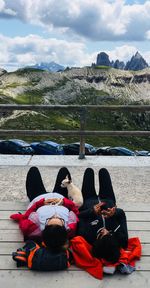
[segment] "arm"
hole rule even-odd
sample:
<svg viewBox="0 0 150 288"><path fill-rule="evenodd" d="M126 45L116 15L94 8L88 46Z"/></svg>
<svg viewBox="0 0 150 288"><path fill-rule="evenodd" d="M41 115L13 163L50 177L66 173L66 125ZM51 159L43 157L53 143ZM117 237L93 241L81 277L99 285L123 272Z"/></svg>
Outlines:
<svg viewBox="0 0 150 288"><path fill-rule="evenodd" d="M63 206L64 206L75 213L75 215L79 216L77 215L79 215L79 211L77 207L74 203L74 202L70 200L67 198L63 198Z"/></svg>
<svg viewBox="0 0 150 288"><path fill-rule="evenodd" d="M18 213L10 215L10 218L19 222L19 221L23 219L27 219L32 212L34 212L39 208L44 205L44 203L45 199L43 198L33 204L28 210L27 208L27 211L23 214Z"/></svg>
<svg viewBox="0 0 150 288"><path fill-rule="evenodd" d="M19 214L19 213L10 215L10 218L19 222L19 227L25 237L29 237L33 232L38 230L38 226L33 222L29 219L28 218L32 212L34 212L40 207L44 205L44 198L35 203L23 214ZM38 233L37 231L38 235L39 235L39 230Z"/></svg>
<svg viewBox="0 0 150 288"><path fill-rule="evenodd" d="M32 212L36 212L37 209L45 205L45 199L43 198L33 204L25 213L24 215L23 213L23 217L25 218L28 218L29 216Z"/></svg>
<svg viewBox="0 0 150 288"><path fill-rule="evenodd" d="M101 216L103 209L102 211L104 203L103 202L99 202L101 203L96 204L93 206L85 210L82 210L79 215L79 218L89 218L97 216Z"/></svg>
<svg viewBox="0 0 150 288"><path fill-rule="evenodd" d="M113 233L117 236L115 237L117 238L119 243L122 248L126 248L128 245L128 233L126 217L125 213L122 209L118 208L117 208L114 216L118 221L118 222L120 225L119 229L115 232Z"/></svg>

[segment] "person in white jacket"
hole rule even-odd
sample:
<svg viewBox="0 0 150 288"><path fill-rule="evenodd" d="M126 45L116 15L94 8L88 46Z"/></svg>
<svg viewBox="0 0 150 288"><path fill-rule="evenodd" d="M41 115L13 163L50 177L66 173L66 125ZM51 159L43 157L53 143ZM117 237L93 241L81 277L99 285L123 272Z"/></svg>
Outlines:
<svg viewBox="0 0 150 288"><path fill-rule="evenodd" d="M53 192L46 192L38 167L31 167L27 174L26 183L26 187L27 195L30 201L31 201L27 208L26 212L24 214L16 213L18 214L13 214L9 217L19 222L19 226L24 236L25 240L30 239L41 239L41 241L44 236L45 244L50 247L54 250L59 250L60 247L66 244L68 238L72 238L75 234L77 226L79 212L77 207L72 201L67 198L67 189L61 188L61 183L65 176L68 174L71 180L71 175L66 167L62 167L59 171L56 180Z"/></svg>

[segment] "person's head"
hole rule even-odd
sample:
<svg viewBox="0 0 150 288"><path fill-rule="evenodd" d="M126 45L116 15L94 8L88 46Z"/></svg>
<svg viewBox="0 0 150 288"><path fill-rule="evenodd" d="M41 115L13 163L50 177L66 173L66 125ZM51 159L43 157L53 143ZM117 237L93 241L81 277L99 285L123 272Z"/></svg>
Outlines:
<svg viewBox="0 0 150 288"><path fill-rule="evenodd" d="M43 240L46 246L47 247L54 252L58 252L62 250L65 246L67 242L67 231L64 225L63 226L55 224L51 224L53 225L47 225L43 231L42 236L43 236Z"/></svg>
<svg viewBox="0 0 150 288"><path fill-rule="evenodd" d="M94 243L93 246L92 251L93 255L97 258L102 258L109 262L114 263L118 262L120 255L120 247L119 247L117 239L114 236L114 235L107 233L109 234L106 234L102 237L98 237Z"/></svg>

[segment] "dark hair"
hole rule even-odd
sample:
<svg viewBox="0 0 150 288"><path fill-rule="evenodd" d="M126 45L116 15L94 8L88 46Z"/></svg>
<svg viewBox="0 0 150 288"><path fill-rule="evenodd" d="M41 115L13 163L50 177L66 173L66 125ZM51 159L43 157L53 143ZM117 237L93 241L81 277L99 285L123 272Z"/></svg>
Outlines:
<svg viewBox="0 0 150 288"><path fill-rule="evenodd" d="M114 236L114 235L107 234L101 238L99 238L94 242L92 250L93 255L97 258L102 258L112 263L116 263L119 259L120 255L120 248L117 240Z"/></svg>
<svg viewBox="0 0 150 288"><path fill-rule="evenodd" d="M48 248L54 252L58 252L62 250L63 246L67 241L67 231L65 227L64 226L56 225L50 225L46 226L42 233L43 239L44 242L47 247Z"/></svg>

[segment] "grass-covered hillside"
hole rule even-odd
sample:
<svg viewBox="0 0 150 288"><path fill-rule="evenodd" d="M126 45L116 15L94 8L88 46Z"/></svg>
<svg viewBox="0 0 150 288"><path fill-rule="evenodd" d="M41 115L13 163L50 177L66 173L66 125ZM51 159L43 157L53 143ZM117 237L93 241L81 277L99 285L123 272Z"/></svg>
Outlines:
<svg viewBox="0 0 150 288"><path fill-rule="evenodd" d="M79 68L67 69L63 72L53 73L32 69L25 69L10 73L5 73L0 76L0 103L31 104L79 104L108 105L112 104L119 105L125 104L129 105L134 104L150 104L150 70L148 69L136 72L113 69L105 69L105 67L91 68ZM77 112L72 111L66 110L42 111L38 112L32 111L22 111L4 112L1 114L0 125L1 129L55 129L53 130L61 129L70 130L79 128L79 116ZM86 129L93 130L150 130L150 112L140 113L100 112L96 110L86 112ZM146 149L150 150L150 139L131 137L107 137L103 138L97 137L86 137L86 141L94 145L99 146L105 145L126 146L133 149ZM76 137L59 137L59 139L52 137L52 139L62 143L76 141L80 140ZM33 137L23 138L30 141L42 139L46 137Z"/></svg>

